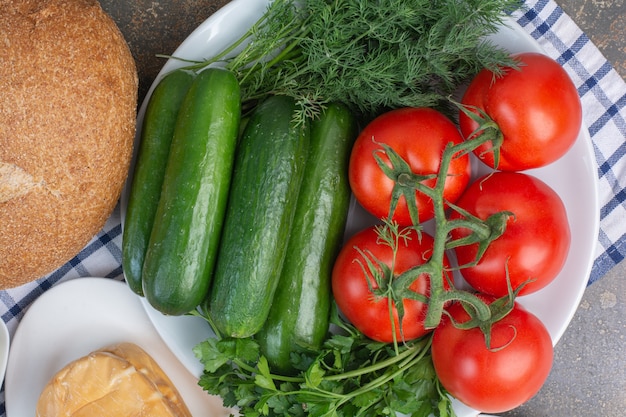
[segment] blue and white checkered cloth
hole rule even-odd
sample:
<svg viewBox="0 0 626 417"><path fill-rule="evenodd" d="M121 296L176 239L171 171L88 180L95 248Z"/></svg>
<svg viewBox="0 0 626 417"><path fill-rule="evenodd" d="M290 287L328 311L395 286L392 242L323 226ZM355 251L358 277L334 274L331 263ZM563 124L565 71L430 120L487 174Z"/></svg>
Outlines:
<svg viewBox="0 0 626 417"><path fill-rule="evenodd" d="M600 228L595 258L590 277L589 283L595 282L626 257L626 83L574 22L552 0L526 1L529 9L513 15L524 30L539 42L548 55L557 60L567 71L577 87L584 111L584 122L590 133L598 169L598 186L600 213Z"/></svg>
<svg viewBox="0 0 626 417"><path fill-rule="evenodd" d="M590 132L598 168L598 183L601 212L599 239L589 283L599 279L626 256L626 153L626 83L588 38L553 0L526 0L526 9L513 13L513 17L525 31L538 41L548 55L557 60L567 71L577 86L584 110L584 121ZM75 258L53 273L41 279L14 289L0 291L0 314L12 335L26 309L42 293L59 282L80 277L93 276L122 280L120 211L118 206L114 211L102 230ZM4 395L4 389L0 393L0 416L5 416Z"/></svg>

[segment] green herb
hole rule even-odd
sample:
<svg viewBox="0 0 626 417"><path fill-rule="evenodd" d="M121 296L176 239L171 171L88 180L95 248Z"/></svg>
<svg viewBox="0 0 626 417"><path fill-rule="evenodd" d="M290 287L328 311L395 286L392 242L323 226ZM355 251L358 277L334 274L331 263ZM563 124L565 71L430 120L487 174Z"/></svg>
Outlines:
<svg viewBox="0 0 626 417"><path fill-rule="evenodd" d="M252 103L270 94L285 94L296 98L302 106L304 116L315 116L326 103L339 100L350 106L357 113L372 117L384 109L406 106L446 107L446 97L465 81L485 67L499 73L502 66L516 66L508 52L485 40L486 36L497 31L507 13L520 6L519 0L303 0L274 0L269 5L266 13L244 36L220 54L195 66L200 67L220 62L238 74L244 103ZM242 51L233 56L233 51L246 44Z"/></svg>
<svg viewBox="0 0 626 417"><path fill-rule="evenodd" d="M370 341L335 313L332 320L344 330L330 336L320 352L294 353L292 360L301 370L294 376L273 374L253 338L237 339L233 338L209 339L195 347L194 352L204 365L205 371L198 382L209 393L221 396L226 407L237 407L242 416L306 416L315 417L394 416L404 413L414 417L443 416L453 416L452 404L436 377L429 355L431 337L427 337L398 346Z"/></svg>

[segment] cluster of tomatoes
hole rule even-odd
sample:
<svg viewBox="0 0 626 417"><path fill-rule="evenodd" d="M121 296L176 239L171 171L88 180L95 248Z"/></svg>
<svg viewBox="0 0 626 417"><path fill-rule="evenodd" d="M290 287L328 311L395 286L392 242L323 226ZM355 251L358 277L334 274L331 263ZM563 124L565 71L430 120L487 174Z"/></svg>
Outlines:
<svg viewBox="0 0 626 417"><path fill-rule="evenodd" d="M400 239L395 250L381 243L378 229L371 227L357 233L345 244L336 261L332 277L333 295L340 310L349 321L369 338L384 342L417 338L432 331L432 360L439 379L450 394L470 407L486 412L502 412L516 407L537 393L550 372L553 354L551 337L540 320L517 303L506 315L490 325L488 340L482 327L462 326L472 316L463 302L448 303L439 323L434 329L424 326L432 277L418 277L408 288L424 297L405 298L399 306L377 292L379 283L364 265L363 256L370 257L396 275L428 261L433 249L434 237L414 227L434 218L432 198L416 190L410 193L398 191L399 176L389 175L394 164L384 149L392 149L428 187L435 187L445 147L491 135L469 151L454 156L448 165L443 190L448 225L455 225L445 239L458 243L446 251L455 262L453 267L446 254L442 271L456 270L487 305L510 294L514 288L518 297L538 291L555 279L564 264L570 247L570 231L565 207L558 194L545 183L524 171L552 163L565 154L577 139L582 120L581 104L575 87L563 68L552 59L538 53L524 53L516 56L520 67L506 69L499 77L485 69L473 79L461 100L458 125L438 111L428 108L402 108L382 114L363 129L356 141L350 159L349 178L353 194L362 207L378 218L386 218L401 226L408 226L406 239ZM498 212L508 212L504 232L484 248L478 243L461 244L474 231L463 222L472 217L485 221ZM490 167L486 175L472 179L472 163ZM418 220L406 199L415 196ZM390 169L381 169L381 160ZM448 283L448 277L437 277Z"/></svg>

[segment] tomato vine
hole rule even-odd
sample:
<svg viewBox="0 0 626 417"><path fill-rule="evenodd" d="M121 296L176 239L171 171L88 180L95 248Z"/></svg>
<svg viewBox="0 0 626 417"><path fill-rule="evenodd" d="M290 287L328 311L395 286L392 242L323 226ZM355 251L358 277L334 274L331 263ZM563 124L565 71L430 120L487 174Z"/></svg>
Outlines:
<svg viewBox="0 0 626 417"><path fill-rule="evenodd" d="M507 211L498 212L483 220L444 200L443 194L448 168L453 158L467 154L493 138L491 134L476 132L467 140L457 144L449 143L443 152L434 187L427 186L422 182L433 177L414 174L407 163L389 145L381 144L381 153L385 153L391 166L379 155L375 155L377 163L386 176L396 182L388 218L383 220L387 225L381 229L381 235L398 233L397 228L390 227L393 210L400 196L404 196L415 223L411 227L419 230L422 226L416 221L418 209L414 199L408 198L417 191L426 195L433 201L435 227L433 252L428 262L414 267L389 280L390 289L386 292L393 298L394 305L402 305L402 298L413 298L416 294L407 288L422 274L426 274L432 278L445 276L450 272L443 269L443 260L446 250L462 245L478 243L479 251L473 264L478 262L490 243L505 233L507 220L515 214ZM512 301L521 288L511 289L510 294L498 302L488 304L471 292L453 287L445 288L442 280L431 279L427 313L424 326L433 330L440 322L446 305L452 301L458 301L466 306L471 319L465 326L472 326L484 329L487 343L489 343L489 331L491 324L505 316L513 307ZM455 240L450 240L450 234L453 229L463 227L471 230L471 235ZM457 210L463 215L462 219L448 221L447 210ZM387 236L382 239L393 242L393 238ZM462 268L469 265L462 265L457 268ZM370 267L370 273L375 271Z"/></svg>

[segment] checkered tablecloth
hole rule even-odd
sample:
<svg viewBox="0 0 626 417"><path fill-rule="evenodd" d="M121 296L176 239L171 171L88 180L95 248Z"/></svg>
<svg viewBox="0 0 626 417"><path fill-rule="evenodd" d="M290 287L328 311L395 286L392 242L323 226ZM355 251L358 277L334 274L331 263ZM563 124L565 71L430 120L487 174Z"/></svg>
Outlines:
<svg viewBox="0 0 626 417"><path fill-rule="evenodd" d="M622 260L626 254L626 155L626 84L588 38L553 0L526 1L526 8L513 14L514 19L542 46L546 53L558 61L567 71L577 86L584 110L584 121L590 132L598 168L599 204L601 208L600 230L594 264L589 279L590 283L596 281ZM11 290L0 291L0 313L12 336L26 308L43 292L61 281L88 276L108 277L122 281L120 211L117 207L100 233L73 259L57 271L39 280ZM0 393L0 416L4 416L4 388Z"/></svg>

